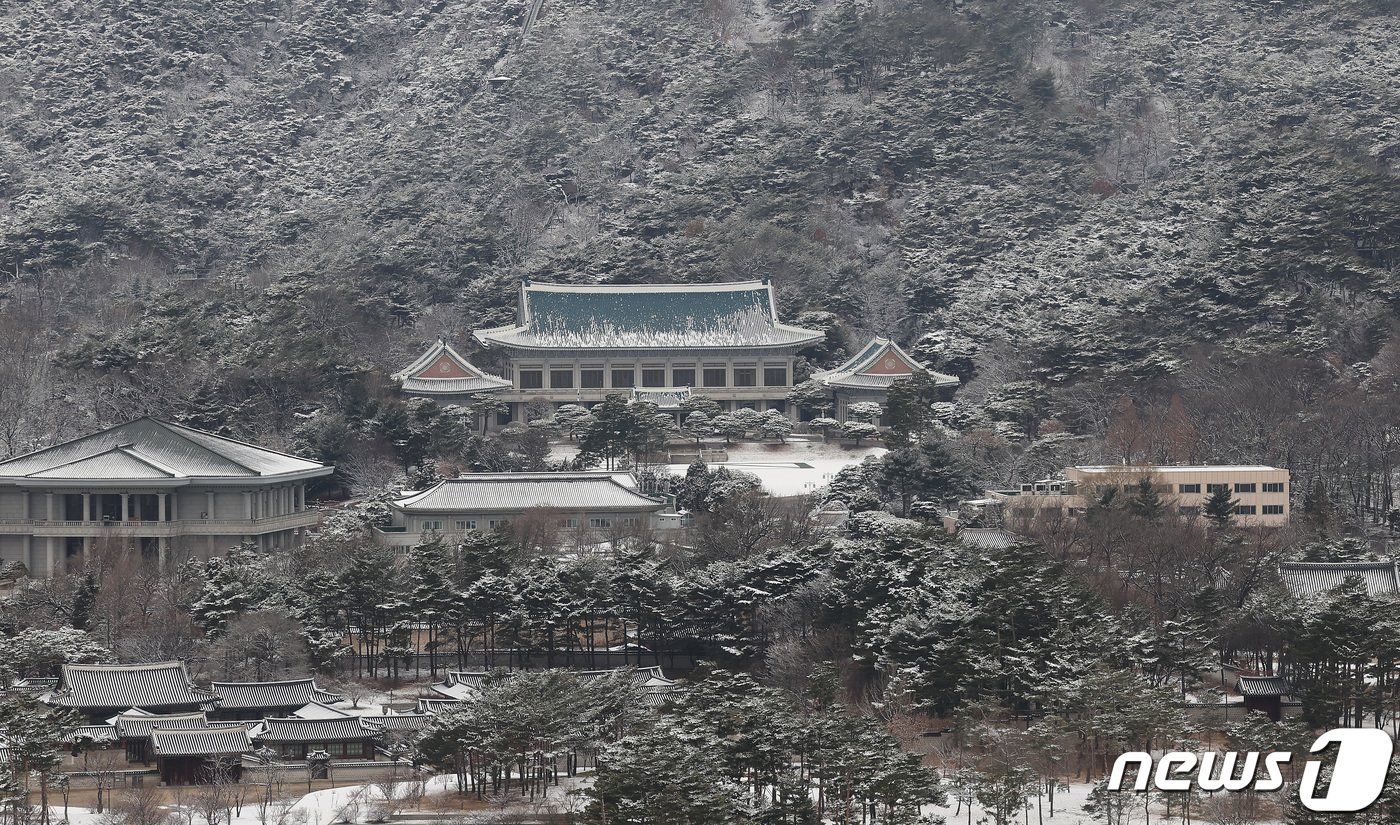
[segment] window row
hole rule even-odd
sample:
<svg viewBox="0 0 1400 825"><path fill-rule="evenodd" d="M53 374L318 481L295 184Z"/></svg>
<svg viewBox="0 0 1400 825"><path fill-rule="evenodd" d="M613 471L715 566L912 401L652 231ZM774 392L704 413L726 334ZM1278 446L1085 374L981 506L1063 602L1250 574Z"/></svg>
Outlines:
<svg viewBox="0 0 1400 825"><path fill-rule="evenodd" d="M617 367L607 370L602 368L586 367L576 371L570 368L548 369L548 385L550 389L575 389L630 388L639 386L645 388L684 387L759 387L759 371L757 367L706 367L700 370L701 384L696 383L697 371L694 367L672 368L668 384L666 368L660 367L644 367L640 369L640 383L637 369L632 367ZM546 374L543 368L520 368L517 377L519 389L545 389ZM789 374L786 366L762 368L762 386L775 387L789 387ZM611 378L610 383L605 383L605 378Z"/></svg>
<svg viewBox="0 0 1400 825"><path fill-rule="evenodd" d="M1281 482L1268 482L1263 484L1249 483L1233 483L1233 492L1250 494L1258 492L1269 493L1285 493L1285 484ZM1213 493L1231 490L1231 485L1227 483L1209 483L1204 485L1206 493ZM1198 483L1188 484L1178 484L1178 492L1182 494L1202 492L1202 485Z"/></svg>
<svg viewBox="0 0 1400 825"><path fill-rule="evenodd" d="M1234 513L1241 515L1284 515L1284 505L1237 505L1234 509ZM1178 509L1182 515L1194 515L1201 513L1201 507L1193 505L1181 505Z"/></svg>

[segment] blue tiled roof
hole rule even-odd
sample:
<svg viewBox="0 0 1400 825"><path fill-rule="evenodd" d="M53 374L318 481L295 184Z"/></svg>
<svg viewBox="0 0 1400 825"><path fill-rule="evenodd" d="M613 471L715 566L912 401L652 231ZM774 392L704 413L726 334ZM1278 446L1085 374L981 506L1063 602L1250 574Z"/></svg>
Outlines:
<svg viewBox="0 0 1400 825"><path fill-rule="evenodd" d="M770 285L759 282L694 285L643 285L639 286L523 284L519 325L479 331L475 335L482 343L526 347L610 348L633 347L800 346L822 339L822 332L781 324L775 316Z"/></svg>

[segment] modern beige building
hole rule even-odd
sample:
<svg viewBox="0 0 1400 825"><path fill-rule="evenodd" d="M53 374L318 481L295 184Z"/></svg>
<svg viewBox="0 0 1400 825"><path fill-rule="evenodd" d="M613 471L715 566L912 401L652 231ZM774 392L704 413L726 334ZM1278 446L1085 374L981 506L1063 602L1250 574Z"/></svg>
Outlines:
<svg viewBox="0 0 1400 825"><path fill-rule="evenodd" d="M116 544L136 550L142 557L161 564L191 557L206 558L248 541L267 551L299 544L320 516L306 506L306 482L333 472L333 467L210 433L147 417L0 463L0 562L21 561L34 577L53 576L80 569L94 547Z"/></svg>
<svg viewBox="0 0 1400 825"><path fill-rule="evenodd" d="M1025 518L1028 511L1047 509L1063 511L1070 516L1081 515L1090 498L1101 498L1106 488L1113 487L1128 495L1134 495L1142 478L1150 478L1164 503L1186 516L1200 516L1207 499L1219 489L1225 489L1237 503L1235 513L1237 523L1249 526L1285 526L1291 515L1289 470L1257 465L1099 465L1065 468L1062 479L1049 479L1023 484L1016 490L988 491L986 498L978 500L978 504L999 507L1008 521L1015 515Z"/></svg>

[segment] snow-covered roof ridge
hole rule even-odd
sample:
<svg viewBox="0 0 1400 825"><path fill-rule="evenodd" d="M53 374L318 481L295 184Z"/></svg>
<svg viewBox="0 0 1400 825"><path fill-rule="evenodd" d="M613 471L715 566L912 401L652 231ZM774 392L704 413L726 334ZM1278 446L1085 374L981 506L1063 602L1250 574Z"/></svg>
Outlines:
<svg viewBox="0 0 1400 825"><path fill-rule="evenodd" d="M427 490L398 499L392 505L400 510L420 512L476 512L487 513L516 512L533 508L553 508L571 510L611 510L638 511L658 509L665 503L641 493L614 474L599 472L546 472L542 473L488 473L470 474L442 481Z"/></svg>
<svg viewBox="0 0 1400 825"><path fill-rule="evenodd" d="M453 395L504 390L512 387L511 382L480 369L459 353L443 338L438 338L435 343L409 365L391 376L395 380L400 381L405 392L428 395Z"/></svg>
<svg viewBox="0 0 1400 825"><path fill-rule="evenodd" d="M725 348L760 348L783 347L798 348L823 339L823 332L782 323L778 320L771 284L767 280L702 284L581 285L522 282L517 324L474 331L474 337L483 344L530 349Z"/></svg>
<svg viewBox="0 0 1400 825"><path fill-rule="evenodd" d="M918 373L928 374L937 386L956 386L961 382L957 377L940 373L930 369L910 355L891 339L877 335L869 343L843 364L832 369L813 373L812 379L828 386L856 389L888 389L896 380L907 379Z"/></svg>

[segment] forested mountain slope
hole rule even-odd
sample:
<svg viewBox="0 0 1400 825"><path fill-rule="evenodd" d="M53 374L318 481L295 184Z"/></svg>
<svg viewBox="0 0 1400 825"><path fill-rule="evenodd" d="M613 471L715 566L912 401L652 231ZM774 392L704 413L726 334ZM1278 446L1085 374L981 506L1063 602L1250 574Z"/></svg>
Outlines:
<svg viewBox="0 0 1400 825"><path fill-rule="evenodd" d="M1341 451L1313 444L1315 423L1343 398L1371 422L1395 392L1390 369L1400 222L1400 3L1375 2L846 2L710 0L650 3L595 0L390 2L259 0L18 0L0 14L0 452L15 452L60 432L145 411L281 442L296 441L297 411L347 412L437 333L465 344L469 329L509 317L518 277L576 281L709 281L773 275L786 313L835 312L855 337L888 332L939 367L970 380L949 424L990 434L987 462L998 473L1031 472L1019 455L1051 434L1112 435L1111 420L1165 421L1175 395L1198 458L1292 461L1302 485L1392 436L1368 429ZM1152 433L1120 445L1128 458L1166 450Z"/></svg>

